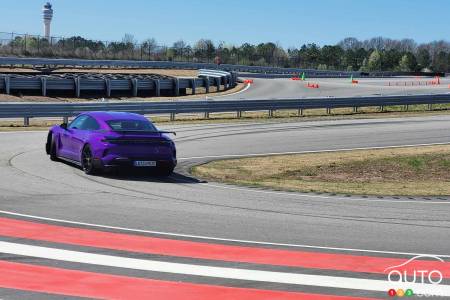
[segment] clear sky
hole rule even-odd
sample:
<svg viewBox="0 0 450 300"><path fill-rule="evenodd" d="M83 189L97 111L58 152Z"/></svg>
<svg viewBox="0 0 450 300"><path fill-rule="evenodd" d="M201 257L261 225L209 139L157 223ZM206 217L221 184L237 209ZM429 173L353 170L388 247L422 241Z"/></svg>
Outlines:
<svg viewBox="0 0 450 300"><path fill-rule="evenodd" d="M170 45L179 38L191 43L201 38L209 38L216 42L224 41L230 44L240 44L244 42L257 43L270 41L279 42L283 47L298 46L304 43L333 44L346 37L355 37L363 39L379 36L394 38L412 38L419 42L425 42L442 39L450 40L450 0L257 0L129 0L125 1L107 0L52 0L55 13L52 25L52 36L67 36L78 35L94 39L111 40L120 40L125 33L132 33L138 41L154 36L158 43ZM37 0L0 0L0 31L41 34L43 30L41 9L45 1Z"/></svg>

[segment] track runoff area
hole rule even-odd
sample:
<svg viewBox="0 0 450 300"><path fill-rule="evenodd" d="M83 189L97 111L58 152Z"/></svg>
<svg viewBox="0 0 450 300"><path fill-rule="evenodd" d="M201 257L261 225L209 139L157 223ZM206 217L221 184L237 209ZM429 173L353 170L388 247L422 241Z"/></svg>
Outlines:
<svg viewBox="0 0 450 300"><path fill-rule="evenodd" d="M323 121L276 123L180 125L164 128L176 130L180 164L175 175L167 179L142 176L111 177L107 176L91 177L70 165L51 162L44 154L45 132L0 133L0 141L4 147L1 154L0 209L0 298L11 299L109 298L114 299L342 299L431 298L446 299L450 297L450 258L448 248L450 201L447 197L430 198L375 197L304 194L242 188L198 181L186 175L189 166L219 158L276 153L335 151L343 149L390 147L449 143L450 117L440 116L395 119ZM299 90L316 91L323 88L336 93L371 93L373 85L393 93L406 89L397 85L390 87L387 79L352 82L325 79L317 80L318 88L302 86L306 83L288 79L264 80L256 79L252 87L238 95L244 99L271 93L276 97L287 92L273 86L286 86L292 97ZM442 92L446 89L444 79L441 85L407 86L408 92L417 89L426 93ZM416 78L407 78L407 82L421 80Z"/></svg>

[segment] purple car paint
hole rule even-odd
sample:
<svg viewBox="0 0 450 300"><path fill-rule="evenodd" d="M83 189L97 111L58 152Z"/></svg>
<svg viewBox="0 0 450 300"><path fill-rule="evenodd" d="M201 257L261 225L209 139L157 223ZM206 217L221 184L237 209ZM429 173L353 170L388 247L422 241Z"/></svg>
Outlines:
<svg viewBox="0 0 450 300"><path fill-rule="evenodd" d="M121 167L145 167L156 169L160 174L170 175L177 163L176 154L176 148L174 142L167 136L167 132L159 131L147 118L138 114L122 112L87 112L77 116L71 123L53 126L49 131L45 150L52 160L65 160L81 166L86 174L94 174L106 168Z"/></svg>

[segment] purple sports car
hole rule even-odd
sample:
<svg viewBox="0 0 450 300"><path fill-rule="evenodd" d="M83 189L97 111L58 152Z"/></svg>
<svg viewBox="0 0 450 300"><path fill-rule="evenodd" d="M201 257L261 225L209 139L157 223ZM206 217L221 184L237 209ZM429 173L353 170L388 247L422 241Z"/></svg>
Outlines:
<svg viewBox="0 0 450 300"><path fill-rule="evenodd" d="M81 166L86 174L93 174L110 167L146 167L154 169L163 175L170 175L177 163L175 144L166 134L171 132L159 131L146 117L137 114L121 112L89 112L80 114L70 123L53 126L48 133L46 151L52 161L61 159Z"/></svg>

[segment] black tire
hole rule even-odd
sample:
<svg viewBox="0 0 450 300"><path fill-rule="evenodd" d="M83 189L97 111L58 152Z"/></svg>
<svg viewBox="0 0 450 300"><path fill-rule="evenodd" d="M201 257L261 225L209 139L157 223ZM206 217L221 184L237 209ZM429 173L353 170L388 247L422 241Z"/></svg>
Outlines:
<svg viewBox="0 0 450 300"><path fill-rule="evenodd" d="M49 134L47 149L50 159L50 160L54 161L58 161L58 159L56 151L56 144L52 134Z"/></svg>
<svg viewBox="0 0 450 300"><path fill-rule="evenodd" d="M160 167L162 168L158 168L157 173L158 175L163 176L169 176L173 174L174 168L175 167Z"/></svg>
<svg viewBox="0 0 450 300"><path fill-rule="evenodd" d="M94 165L92 153L89 145L85 145L82 150L81 157L81 163L83 171L88 175L94 175L98 173L98 170Z"/></svg>

